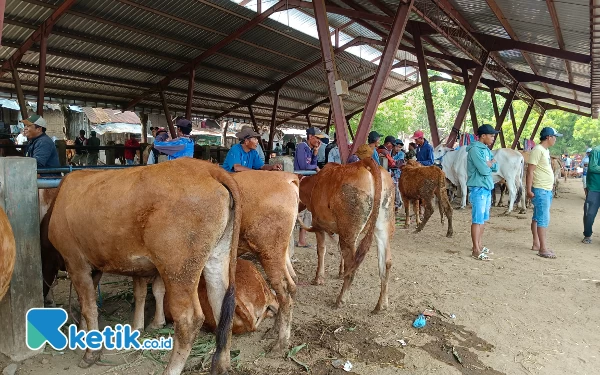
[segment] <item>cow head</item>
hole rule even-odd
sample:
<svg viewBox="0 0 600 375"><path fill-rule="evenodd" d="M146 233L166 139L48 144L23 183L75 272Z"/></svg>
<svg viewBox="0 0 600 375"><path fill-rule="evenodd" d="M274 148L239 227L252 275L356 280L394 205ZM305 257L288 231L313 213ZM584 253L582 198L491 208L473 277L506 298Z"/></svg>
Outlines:
<svg viewBox="0 0 600 375"><path fill-rule="evenodd" d="M441 164L441 162L444 156L449 152L453 151L453 149L449 147L447 147L442 143L440 144L434 148L434 159L436 164Z"/></svg>

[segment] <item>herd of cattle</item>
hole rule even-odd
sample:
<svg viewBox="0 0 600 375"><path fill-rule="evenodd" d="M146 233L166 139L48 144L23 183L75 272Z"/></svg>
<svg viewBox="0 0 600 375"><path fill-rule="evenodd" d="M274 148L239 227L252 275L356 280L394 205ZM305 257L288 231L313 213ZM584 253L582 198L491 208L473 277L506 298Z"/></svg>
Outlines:
<svg viewBox="0 0 600 375"><path fill-rule="evenodd" d="M135 304L133 328L144 329L144 307L148 283L152 283L156 306L154 320L146 329L155 329L172 320L175 324L174 347L164 374L181 374L199 329L204 323L217 334L217 347L213 358L211 374L225 373L230 366L229 353L231 333L254 331L265 317L274 315L278 336L271 351L282 352L289 346L297 278L292 265L289 245L299 210L308 209L313 217L311 227L306 229L316 234L318 260L314 285L324 283L325 235L337 234L341 254L340 275L343 285L336 302L337 307L342 306L357 270L375 239L381 288L375 312L388 308L388 281L392 262L390 242L395 229L395 193L392 178L371 157L348 165L328 164L317 175L301 178L288 172L254 171L230 174L213 163L186 158L145 167L119 170L87 170L70 173L57 189L39 191L44 294L48 296L59 269L67 270L78 295L82 315L80 329L99 329L95 292L103 272L133 277ZM422 166L412 162L403 167L399 185L409 223L409 203L414 202L419 232L433 213L433 198L437 197L442 223L448 218L448 236L452 236L452 209L446 193L447 179L461 190L463 208L466 204L466 153L463 148L456 151L438 145L434 154L444 168ZM504 180L509 192L509 213L523 184L525 158L515 150L501 149L494 153L499 166L494 182ZM14 239L11 234L0 240L0 300L6 291L14 263ZM99 360L100 352L87 349L79 366L89 367ZM252 263L237 257L249 252L259 260L269 285ZM5 214L0 209L0 231L12 234ZM425 204L425 217L420 222L418 202Z"/></svg>

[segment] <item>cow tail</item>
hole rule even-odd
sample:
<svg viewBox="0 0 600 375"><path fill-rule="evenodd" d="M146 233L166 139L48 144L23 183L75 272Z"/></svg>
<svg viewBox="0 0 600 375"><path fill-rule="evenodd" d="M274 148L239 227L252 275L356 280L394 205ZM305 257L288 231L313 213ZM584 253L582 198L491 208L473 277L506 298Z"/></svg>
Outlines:
<svg viewBox="0 0 600 375"><path fill-rule="evenodd" d="M345 275L350 275L360 266L371 246L377 221L378 220L381 203L382 187L381 168L375 161L373 158L365 158L371 164L368 168L374 179L374 192L373 207L370 216L366 225L367 231L365 235L360 242L357 251L356 251L353 264L347 266L345 273Z"/></svg>
<svg viewBox="0 0 600 375"><path fill-rule="evenodd" d="M518 201L517 202L521 200L521 196L523 193L523 179L525 167L524 156L521 161L521 165L519 177L519 181L517 185L518 186L516 200Z"/></svg>
<svg viewBox="0 0 600 375"><path fill-rule="evenodd" d="M236 306L235 297L235 277L238 245L240 233L242 212L241 207L241 196L239 188L237 184L230 175L223 171L225 173L211 173L212 176L228 190L232 201L232 208L234 213L229 266L229 285L222 302L220 318L218 324L216 332L216 349L212 361L212 368L216 368L216 363L223 350L227 348L227 344L231 337L233 321Z"/></svg>

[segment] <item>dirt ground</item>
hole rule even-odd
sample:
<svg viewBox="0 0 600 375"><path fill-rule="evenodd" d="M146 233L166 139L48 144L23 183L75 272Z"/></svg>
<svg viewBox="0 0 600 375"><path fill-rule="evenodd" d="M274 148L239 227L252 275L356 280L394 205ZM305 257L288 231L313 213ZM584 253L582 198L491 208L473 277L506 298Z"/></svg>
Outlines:
<svg viewBox="0 0 600 375"><path fill-rule="evenodd" d="M470 258L470 210L454 211L454 238L447 239L436 212L421 235L398 227L392 241L393 265L389 289L390 309L377 315L370 314L377 301L379 290L376 256L373 248L359 270L345 307L335 310L332 305L342 284L337 275L339 256L336 246L326 255L326 285L314 286L310 284L316 269L316 249L296 249L294 266L300 279L293 317L292 346L303 346L291 359L271 358L266 352L272 340L268 338L273 319L266 320L258 332L234 337L236 374L345 374L460 374L464 375L531 374L598 374L600 366L600 345L596 342L600 336L600 238L590 245L582 244L582 210L584 199L581 179L573 179L561 185L559 198L554 200L548 241L559 258L553 260L540 258L531 250L530 209L526 215L501 216L505 208L493 208L490 221L486 228L484 244L494 253L487 263ZM66 351L61 354L47 347L44 353L19 364L18 374L160 374L163 368L159 361L142 352L117 353L105 352L103 366L96 365L86 371L76 367L82 353ZM101 310L102 324L132 321L130 279L106 275L102 281L103 304ZM422 329L412 328L412 321L427 308L438 312ZM68 309L69 282L61 279L55 298ZM188 360L189 373L202 374L202 355ZM334 368L331 363L338 359L353 365L350 372ZM148 296L147 324L153 311L153 299ZM0 370L10 363L6 358L0 358ZM212 337L202 331L200 339L210 341ZM72 309L77 307L74 296Z"/></svg>

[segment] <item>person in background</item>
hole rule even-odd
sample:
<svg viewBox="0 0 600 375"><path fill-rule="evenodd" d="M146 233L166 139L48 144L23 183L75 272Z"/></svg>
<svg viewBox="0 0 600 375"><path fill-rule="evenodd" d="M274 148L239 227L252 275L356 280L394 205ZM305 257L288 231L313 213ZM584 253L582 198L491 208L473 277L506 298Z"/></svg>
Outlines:
<svg viewBox="0 0 600 375"><path fill-rule="evenodd" d="M585 195L587 196L588 189L586 184L587 180L587 173L589 161L590 154L593 148L589 148L586 150L586 154L584 158L582 159L581 163L582 169L583 167L582 180Z"/></svg>
<svg viewBox="0 0 600 375"><path fill-rule="evenodd" d="M75 145L76 147L75 151L75 155L71 161L71 165L84 165L86 160L86 156L87 152L80 147L87 145L87 139L85 136L85 130L81 129L78 136L75 140Z"/></svg>
<svg viewBox="0 0 600 375"><path fill-rule="evenodd" d="M98 164L99 153L99 149L92 147L99 147L100 145L100 140L96 135L96 131L91 131L90 135L91 135L89 139L87 141L87 145L91 147L88 150L87 160L86 164L94 166Z"/></svg>
<svg viewBox="0 0 600 375"><path fill-rule="evenodd" d="M341 164L341 157L337 143L336 134L334 131L333 137L333 141L332 141L326 146L325 151L325 156L327 164L332 162Z"/></svg>
<svg viewBox="0 0 600 375"><path fill-rule="evenodd" d="M553 197L552 191L554 182L554 174L551 167L550 155L548 149L555 144L556 138L562 136L554 128L548 127L544 127L540 133L540 143L534 147L530 154L526 178L527 196L531 199L534 207L531 228L533 239L533 243L532 250L538 251L539 257L555 259L556 256L553 251L548 248L546 243L547 235L547 229L549 225L550 217L550 209Z"/></svg>
<svg viewBox="0 0 600 375"><path fill-rule="evenodd" d="M401 140L397 139L394 145L392 156L396 162L396 166L401 166L399 165L404 164L405 156L406 156L404 151L403 150L404 144Z"/></svg>
<svg viewBox="0 0 600 375"><path fill-rule="evenodd" d="M31 157L36 159L38 168L51 167L60 167L60 164L55 144L46 133L46 129L47 125L45 120L40 115L33 115L23 121L24 126L24 134L27 138L29 143L25 157ZM51 175L45 175L49 177Z"/></svg>
<svg viewBox="0 0 600 375"><path fill-rule="evenodd" d="M174 160L183 157L188 157L193 158L194 152L194 141L189 137L192 129L192 122L184 118L180 118L176 121L177 133L177 138L167 141L163 141L159 140L159 133L157 130L157 136L153 147L158 151L168 155L168 160Z"/></svg>
<svg viewBox="0 0 600 375"><path fill-rule="evenodd" d="M380 142L381 135L377 132L376 131L372 131L368 134L368 138L367 140L368 144L372 151L372 156L376 163L380 164L378 149Z"/></svg>
<svg viewBox="0 0 600 375"><path fill-rule="evenodd" d="M276 147L275 147L274 151L277 156L281 156L282 152L282 147L281 149L280 143L276 143Z"/></svg>
<svg viewBox="0 0 600 375"><path fill-rule="evenodd" d="M16 138L16 144L19 145L23 145L27 142L27 138L24 133L25 131L24 127L23 129L20 130L20 132ZM18 148L19 151L21 151L24 149Z"/></svg>
<svg viewBox="0 0 600 375"><path fill-rule="evenodd" d="M140 146L139 142L137 141L136 136L135 134L130 134L130 138L126 141L124 147L125 145L124 155L126 162L127 165L133 165L137 150Z"/></svg>
<svg viewBox="0 0 600 375"><path fill-rule="evenodd" d="M326 148L329 144L329 139L326 135L323 139L322 137L322 143L318 150L317 159L317 164L321 169L326 163Z"/></svg>
<svg viewBox="0 0 600 375"><path fill-rule="evenodd" d="M286 144L286 154L290 155L292 151L294 151L296 147L295 143L291 140Z"/></svg>
<svg viewBox="0 0 600 375"><path fill-rule="evenodd" d="M406 152L405 160L416 160L416 150L417 146L416 143L412 142L410 143L409 144L409 149L407 153Z"/></svg>
<svg viewBox="0 0 600 375"><path fill-rule="evenodd" d="M565 154L564 160L565 170L565 176L564 178L566 183L566 181L568 176L572 168L572 165L573 161L568 154Z"/></svg>
<svg viewBox="0 0 600 375"><path fill-rule="evenodd" d="M282 166L280 164L270 165L265 165L263 161L261 160L257 151L259 134L255 132L249 126L236 133L236 136L240 142L232 147L228 152L222 167L229 172L240 172L250 170L282 170Z"/></svg>
<svg viewBox="0 0 600 375"><path fill-rule="evenodd" d="M584 239L581 241L586 244L591 244L592 229L600 204L600 145L588 150L589 157L587 169L587 190L586 199L584 205L584 215L583 219L584 227Z"/></svg>
<svg viewBox="0 0 600 375"><path fill-rule="evenodd" d="M434 159L433 148L429 142L425 139L423 131L419 130L414 133L412 138L417 145L416 152L416 160L424 166L430 166L434 164Z"/></svg>
<svg viewBox="0 0 600 375"><path fill-rule="evenodd" d="M399 190L398 182L401 175L401 171L400 167L405 164L405 154L403 150L404 143L398 139L394 143L392 157L395 163L395 168L392 172L392 178L394 182L395 186L395 212L397 212L399 208L401 208L403 203L402 202L401 194Z"/></svg>

